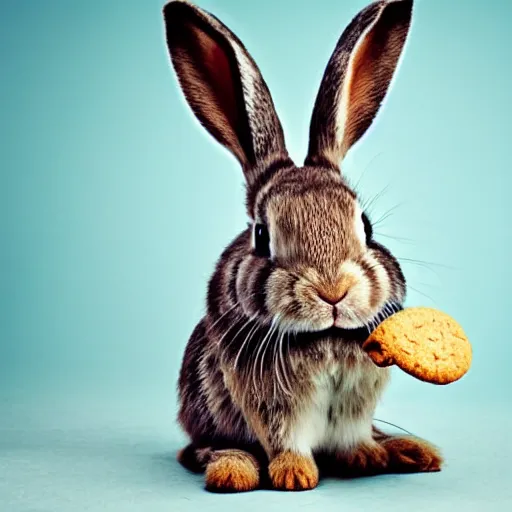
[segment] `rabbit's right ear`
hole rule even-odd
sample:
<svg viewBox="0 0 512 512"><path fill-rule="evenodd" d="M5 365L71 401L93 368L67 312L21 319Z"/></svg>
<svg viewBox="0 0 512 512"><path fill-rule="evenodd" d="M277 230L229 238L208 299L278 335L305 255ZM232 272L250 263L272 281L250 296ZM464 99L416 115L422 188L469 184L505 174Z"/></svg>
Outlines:
<svg viewBox="0 0 512 512"><path fill-rule="evenodd" d="M268 88L252 58L238 38L214 16L186 1L175 0L163 7L167 41L171 59L186 98L197 118L216 139L233 153L241 163L249 183L255 179L256 168L261 168L262 164L270 164L277 160L288 160L282 127L276 113Z"/></svg>
<svg viewBox="0 0 512 512"><path fill-rule="evenodd" d="M370 5L358 14L343 33L327 66L316 101L311 122L309 149L305 164L337 167L349 149L362 137L373 121L388 90L409 32L412 13L413 0L381 0Z"/></svg>

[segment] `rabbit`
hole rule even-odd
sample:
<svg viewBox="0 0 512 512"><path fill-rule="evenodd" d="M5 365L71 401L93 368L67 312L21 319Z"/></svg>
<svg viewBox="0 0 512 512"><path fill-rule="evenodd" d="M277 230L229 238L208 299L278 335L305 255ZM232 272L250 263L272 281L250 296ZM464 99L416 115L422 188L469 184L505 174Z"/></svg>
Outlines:
<svg viewBox="0 0 512 512"><path fill-rule="evenodd" d="M185 0L174 0L164 6L165 37L171 61L187 103L206 130L239 160L246 182L246 208L250 223L221 254L208 285L206 314L194 329L186 347L179 376L179 423L190 439L190 444L179 452L178 459L186 469L205 474L205 488L214 492L241 492L264 488L301 491L315 488L323 474L347 477L392 473L440 471L443 460L438 448L413 436L391 436L373 426L374 410L389 379L388 369L376 367L360 347L376 324L403 307L407 285L398 261L384 246L374 240L371 222L340 169L342 159L372 124L393 78L409 33L414 0L377 1L359 12L343 32L325 70L312 114L308 151L303 166L297 168L287 152L283 130L267 86L257 66L240 40L218 18Z"/></svg>

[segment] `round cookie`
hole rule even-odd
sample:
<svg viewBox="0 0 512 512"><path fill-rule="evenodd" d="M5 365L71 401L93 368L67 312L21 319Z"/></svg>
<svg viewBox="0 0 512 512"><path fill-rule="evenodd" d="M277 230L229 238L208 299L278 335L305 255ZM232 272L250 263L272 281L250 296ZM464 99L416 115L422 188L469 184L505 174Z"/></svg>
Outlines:
<svg viewBox="0 0 512 512"><path fill-rule="evenodd" d="M448 384L461 378L470 368L472 357L472 348L461 326L451 317L447 314L431 308L421 307L407 308L393 315L381 323L364 343L363 348L369 355L376 365L383 367L395 364L404 371L420 380L436 384Z"/></svg>

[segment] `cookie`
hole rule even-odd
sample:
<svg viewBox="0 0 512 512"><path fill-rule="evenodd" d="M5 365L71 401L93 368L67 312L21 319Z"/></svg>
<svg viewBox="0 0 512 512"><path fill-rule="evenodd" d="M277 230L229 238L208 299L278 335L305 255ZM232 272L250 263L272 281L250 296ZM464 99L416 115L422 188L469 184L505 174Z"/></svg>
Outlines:
<svg viewBox="0 0 512 512"><path fill-rule="evenodd" d="M451 317L447 314L431 308L418 307L407 308L393 315L381 323L364 343L363 348L368 354L376 365L382 367L394 364L407 373L420 380L436 384L448 384L457 380L467 373L471 364L472 356L472 348L461 326Z"/></svg>

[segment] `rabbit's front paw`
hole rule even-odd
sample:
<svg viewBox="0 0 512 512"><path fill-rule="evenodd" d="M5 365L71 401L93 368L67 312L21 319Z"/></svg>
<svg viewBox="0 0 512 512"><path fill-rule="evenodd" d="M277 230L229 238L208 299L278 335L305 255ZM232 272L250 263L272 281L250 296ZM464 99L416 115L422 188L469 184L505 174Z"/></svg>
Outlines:
<svg viewBox="0 0 512 512"><path fill-rule="evenodd" d="M311 490L317 486L319 478L319 473L315 462L312 457L299 454L287 451L280 454L272 460L269 466L269 473L272 484L275 489L293 491Z"/></svg>
<svg viewBox="0 0 512 512"><path fill-rule="evenodd" d="M231 449L233 450L222 450L214 452L211 459L206 468L206 489L212 492L244 492L256 489L259 485L259 468L256 459L249 453L239 450Z"/></svg>

